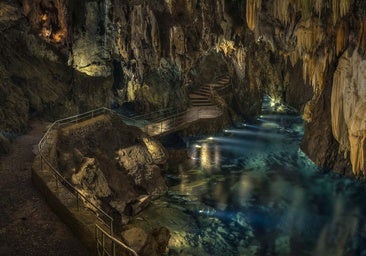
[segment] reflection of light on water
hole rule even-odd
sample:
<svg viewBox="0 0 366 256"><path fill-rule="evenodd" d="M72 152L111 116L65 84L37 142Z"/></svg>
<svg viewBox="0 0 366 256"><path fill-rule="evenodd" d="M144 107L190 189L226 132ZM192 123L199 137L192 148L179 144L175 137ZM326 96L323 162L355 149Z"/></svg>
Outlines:
<svg viewBox="0 0 366 256"><path fill-rule="evenodd" d="M179 185L179 189L181 194L186 194L188 192L189 188L188 183L189 185L189 180L187 176L184 172L183 169L180 169L179 172L179 176L181 180L181 181Z"/></svg>
<svg viewBox="0 0 366 256"><path fill-rule="evenodd" d="M195 148L194 146L191 150L190 156L193 161L194 159L194 163L195 165L198 159L198 152L201 147L202 146L196 145L195 144Z"/></svg>
<svg viewBox="0 0 366 256"><path fill-rule="evenodd" d="M220 160L221 158L220 153L220 149L218 145L216 144L214 147L214 166L217 168L221 167L220 166Z"/></svg>
<svg viewBox="0 0 366 256"><path fill-rule="evenodd" d="M209 147L207 143L203 143L202 145L201 152L201 168L203 168L205 170L210 171L211 169L211 159Z"/></svg>
<svg viewBox="0 0 366 256"><path fill-rule="evenodd" d="M251 197L252 196L251 192L253 188L253 185L250 177L245 174L243 174L240 179L238 193L238 199L240 200L240 204L243 206L245 206L247 202Z"/></svg>

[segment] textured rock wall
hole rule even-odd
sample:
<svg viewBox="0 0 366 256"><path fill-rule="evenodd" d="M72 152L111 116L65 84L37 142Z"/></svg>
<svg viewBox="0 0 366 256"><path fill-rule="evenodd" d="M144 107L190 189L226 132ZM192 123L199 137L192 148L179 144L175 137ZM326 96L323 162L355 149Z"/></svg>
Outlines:
<svg viewBox="0 0 366 256"><path fill-rule="evenodd" d="M364 1L339 0L323 1L314 0L296 1L263 1L260 6L259 1L246 1L246 19L248 26L253 32L257 40L265 44L271 52L278 57L273 60L281 65L279 69L284 79L278 81L283 84L277 88L270 85L266 90L271 94L281 96L282 89L282 98L293 105L296 99L301 100L301 94L293 92L296 90L300 91L307 87L304 93L307 99L295 107L303 110L306 130L302 145L303 150L319 165L328 168L332 168L343 173L348 173L352 168L353 174L362 176L365 169L364 156L365 141L364 137L365 129L363 124L365 115L363 111L364 93L364 80L363 75L365 68L363 62L365 51L365 39L364 24L366 9ZM287 72L291 70L303 77L302 82ZM298 82L294 89L292 84L294 80ZM269 78L274 77L267 72Z"/></svg>
<svg viewBox="0 0 366 256"><path fill-rule="evenodd" d="M20 130L25 128L29 113L65 115L97 106L132 102L142 113L165 107L188 107L188 91L203 83L210 82L219 75L227 73L231 76L231 91L223 98L229 113L254 114L260 110L261 94L267 93L277 100L283 100L302 111L306 129L302 149L322 167L334 168L343 173L352 169L354 174L362 175L365 168L364 157L363 94L363 60L366 50L366 2L361 0L306 0L236 1L130 0L126 1L108 0L83 0L79 1L61 0L22 0L21 4L3 0L1 4L0 21L3 42L1 63L4 76L1 92L7 98L1 102L0 115L4 120L2 130ZM35 79L37 67L45 67L46 72ZM14 46L18 49L17 53L7 53ZM347 162L352 162L352 168L348 167ZM24 71L20 63L26 63Z"/></svg>

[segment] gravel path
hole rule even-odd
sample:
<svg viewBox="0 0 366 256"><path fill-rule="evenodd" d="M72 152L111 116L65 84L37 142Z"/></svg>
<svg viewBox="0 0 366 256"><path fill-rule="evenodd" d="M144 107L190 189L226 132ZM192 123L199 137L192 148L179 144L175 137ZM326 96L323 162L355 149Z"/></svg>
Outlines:
<svg viewBox="0 0 366 256"><path fill-rule="evenodd" d="M87 250L82 246L80 242L52 211L47 205L40 194L33 185L31 181L31 167L34 157L32 149L39 141L45 129L46 123L38 121L31 121L31 131L27 134L19 137L13 142L10 153L6 156L0 158L0 256L33 256L53 255L64 256L80 256L88 255Z"/></svg>

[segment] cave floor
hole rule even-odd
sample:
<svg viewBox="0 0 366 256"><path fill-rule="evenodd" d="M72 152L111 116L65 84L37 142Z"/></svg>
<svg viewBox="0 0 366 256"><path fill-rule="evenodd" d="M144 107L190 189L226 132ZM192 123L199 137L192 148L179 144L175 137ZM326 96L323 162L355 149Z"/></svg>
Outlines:
<svg viewBox="0 0 366 256"><path fill-rule="evenodd" d="M88 255L87 251L82 245L80 241L72 234L70 229L56 216L47 205L43 198L33 185L31 179L31 168L34 158L34 154L32 150L35 148L45 130L47 123L37 120L30 123L31 129L28 134L23 135L17 138L12 144L10 154L0 158L0 235L0 255L25 255L29 256L34 255L40 256L45 255Z"/></svg>

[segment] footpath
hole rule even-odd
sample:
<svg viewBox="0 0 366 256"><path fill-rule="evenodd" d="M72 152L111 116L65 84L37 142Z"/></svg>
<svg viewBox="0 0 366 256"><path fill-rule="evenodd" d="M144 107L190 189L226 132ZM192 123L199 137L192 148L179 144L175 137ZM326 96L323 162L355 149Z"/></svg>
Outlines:
<svg viewBox="0 0 366 256"><path fill-rule="evenodd" d="M88 252L70 230L52 211L47 205L42 196L33 185L31 179L31 169L33 162L35 156L33 152L46 129L47 123L39 121L32 121L29 133L19 137L12 143L10 153L0 158L0 255L13 256L47 256L51 255L64 256L87 256Z"/></svg>

